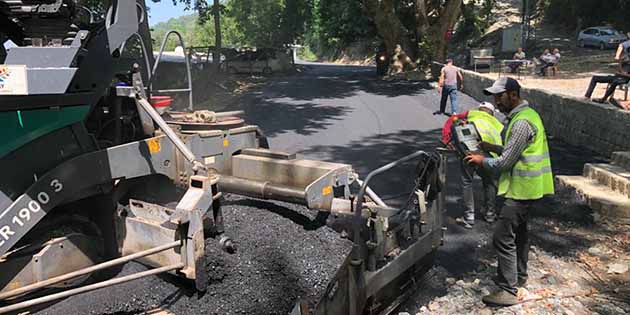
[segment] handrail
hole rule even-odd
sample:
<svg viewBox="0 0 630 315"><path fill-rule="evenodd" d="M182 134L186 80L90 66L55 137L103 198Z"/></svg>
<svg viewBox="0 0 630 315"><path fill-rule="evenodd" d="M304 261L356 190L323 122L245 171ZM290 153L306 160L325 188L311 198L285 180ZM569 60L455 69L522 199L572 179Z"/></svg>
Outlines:
<svg viewBox="0 0 630 315"><path fill-rule="evenodd" d="M128 42L132 37L136 37L139 39L143 53L144 58L145 62L146 70L149 82L150 82L152 77L150 61L149 59L148 52L144 43L143 39L140 35L139 33L134 33L126 40L128 41L123 42L120 48L120 55L122 56L123 53Z"/></svg>
<svg viewBox="0 0 630 315"><path fill-rule="evenodd" d="M353 232L354 240L353 244L355 256L353 260L360 261L360 247L361 237L360 238L362 210L365 194L369 183L372 179L374 177L388 171L393 168L403 163L416 158L422 155L426 155L426 151L419 150L402 158L381 167L369 173L362 184L356 199L356 203L354 203L354 228Z"/></svg>
<svg viewBox="0 0 630 315"><path fill-rule="evenodd" d="M190 64L189 56L186 49L183 39L182 35L178 32L174 30L169 30L165 35L162 42L159 54L154 64L151 78L148 85L152 91L152 82L155 77L156 72L162 56L168 39L171 34L175 34L178 38L185 55L185 60L187 73L188 85L188 89L181 90L182 92L189 91L189 111L193 111L193 99L192 80Z"/></svg>

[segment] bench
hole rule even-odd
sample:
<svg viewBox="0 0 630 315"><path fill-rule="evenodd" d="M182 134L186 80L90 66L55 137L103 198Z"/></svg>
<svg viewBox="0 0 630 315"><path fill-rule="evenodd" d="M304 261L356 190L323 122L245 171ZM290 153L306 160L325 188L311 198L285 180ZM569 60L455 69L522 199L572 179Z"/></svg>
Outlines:
<svg viewBox="0 0 630 315"><path fill-rule="evenodd" d="M486 48L484 49L471 49L470 54L470 60L475 72L477 72L477 65L487 65L488 67L492 67L496 58L493 55L493 50L490 48Z"/></svg>

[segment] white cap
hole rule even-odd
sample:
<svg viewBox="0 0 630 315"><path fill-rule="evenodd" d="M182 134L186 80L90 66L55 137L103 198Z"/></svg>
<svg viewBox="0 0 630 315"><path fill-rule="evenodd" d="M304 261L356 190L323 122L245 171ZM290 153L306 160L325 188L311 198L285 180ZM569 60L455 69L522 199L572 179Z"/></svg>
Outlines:
<svg viewBox="0 0 630 315"><path fill-rule="evenodd" d="M486 108L490 110L493 114L495 111L495 106L492 104L488 102L483 102L478 106L481 108Z"/></svg>

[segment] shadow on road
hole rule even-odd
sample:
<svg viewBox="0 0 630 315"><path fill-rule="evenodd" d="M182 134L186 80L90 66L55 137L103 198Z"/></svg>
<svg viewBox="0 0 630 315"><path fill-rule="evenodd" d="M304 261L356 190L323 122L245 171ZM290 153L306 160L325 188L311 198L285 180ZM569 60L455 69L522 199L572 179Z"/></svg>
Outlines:
<svg viewBox="0 0 630 315"><path fill-rule="evenodd" d="M438 141L441 136L441 130L436 129L428 131L406 130L394 133L383 134L354 141L348 146L315 146L302 153L306 155L313 154L323 154L329 157L328 159L335 162L351 164L361 178L365 178L370 171L419 150L430 152L434 151L439 145ZM417 160L393 169L374 178L370 186L384 199L389 200L402 194L406 197L412 188L415 177L414 172Z"/></svg>
<svg viewBox="0 0 630 315"><path fill-rule="evenodd" d="M328 100L342 100L364 93L372 95L389 97L421 95L432 89L427 82L393 81L384 81L378 78L373 67L322 65L306 65L306 72L287 76L273 76L262 90L241 95L240 100L224 110L233 110L237 109L246 111L243 117L246 121L255 122L260 125L267 135L271 137L290 131L303 135L310 135L329 126L335 120L341 120L352 111L351 107L324 101Z"/></svg>

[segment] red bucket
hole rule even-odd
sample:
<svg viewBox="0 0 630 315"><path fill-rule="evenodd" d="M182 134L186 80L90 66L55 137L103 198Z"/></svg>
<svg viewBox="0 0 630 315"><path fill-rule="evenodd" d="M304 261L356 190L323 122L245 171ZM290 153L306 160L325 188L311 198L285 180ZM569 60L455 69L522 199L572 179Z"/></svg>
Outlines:
<svg viewBox="0 0 630 315"><path fill-rule="evenodd" d="M150 102L155 109L161 114L162 114L168 110L169 110L171 105L173 101L173 98L169 96L152 96L151 95Z"/></svg>

